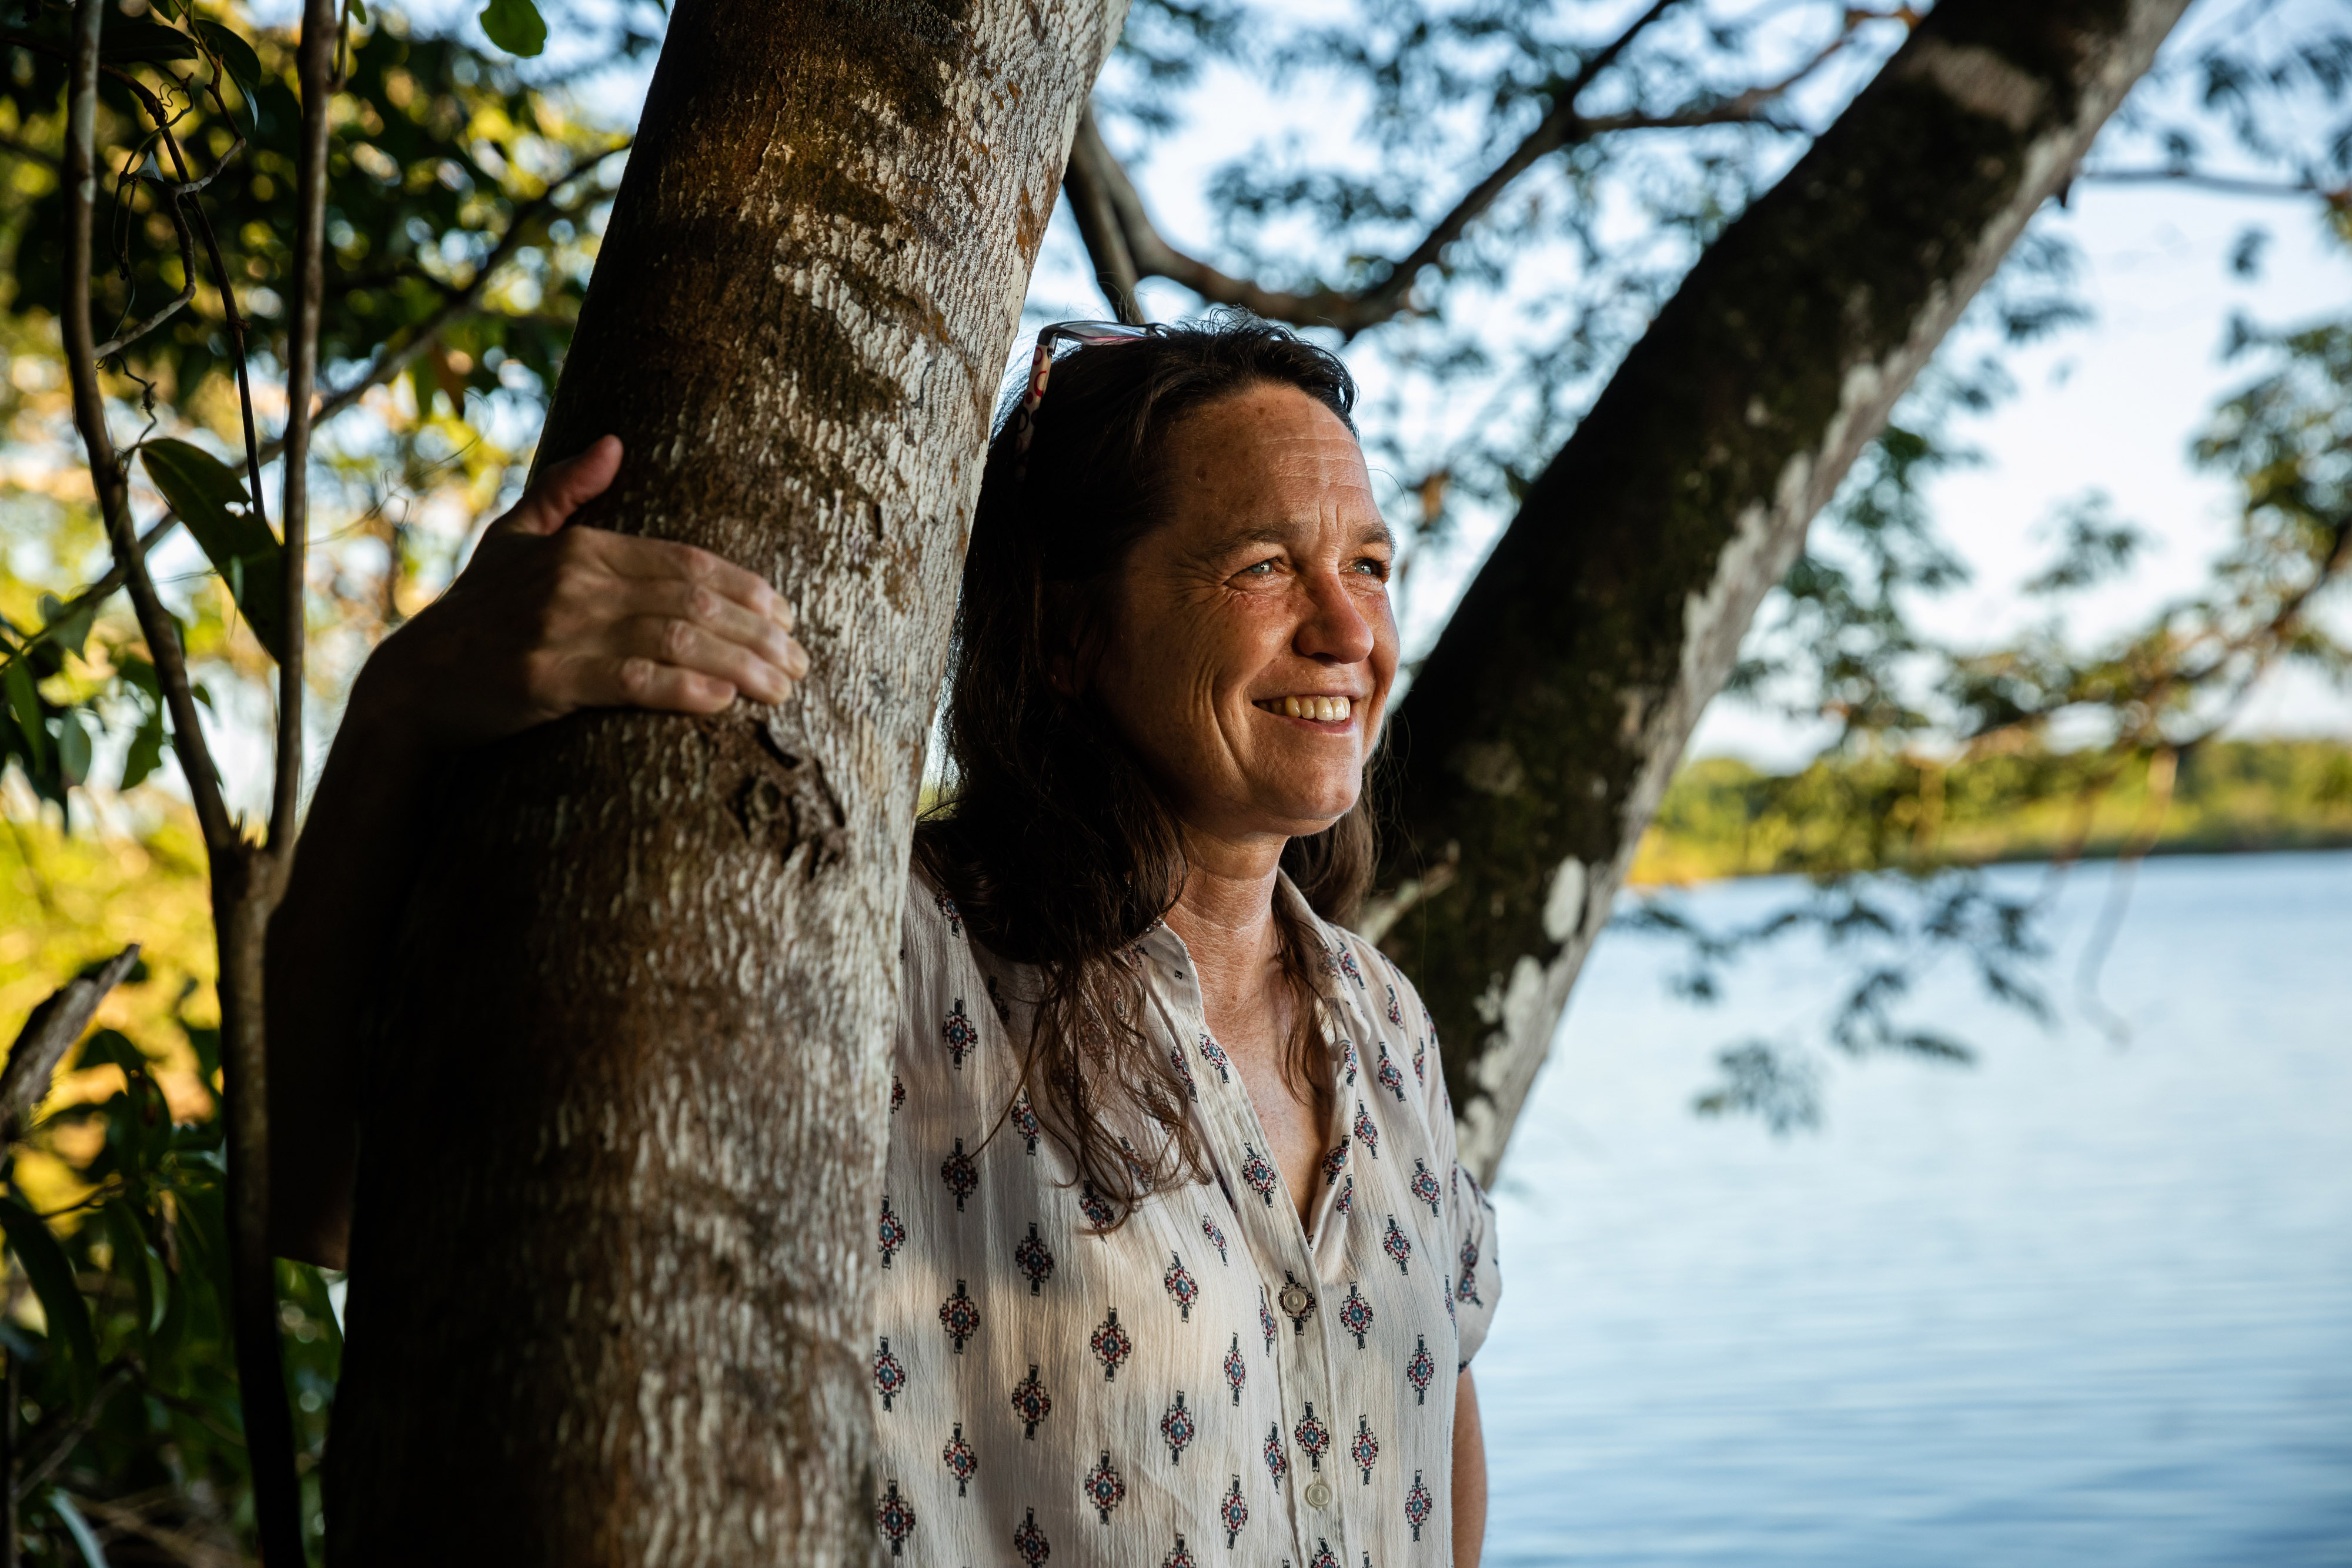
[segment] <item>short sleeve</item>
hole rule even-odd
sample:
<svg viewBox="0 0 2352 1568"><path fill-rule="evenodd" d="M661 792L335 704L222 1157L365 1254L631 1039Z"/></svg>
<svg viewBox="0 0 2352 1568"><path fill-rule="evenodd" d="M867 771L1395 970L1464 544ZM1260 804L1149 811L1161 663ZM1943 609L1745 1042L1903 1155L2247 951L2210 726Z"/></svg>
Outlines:
<svg viewBox="0 0 2352 1568"><path fill-rule="evenodd" d="M1495 1214L1492 1203L1479 1183L1456 1162L1454 1168L1457 1190L1454 1195L1454 1232L1458 1246L1454 1281L1458 1368L1466 1368L1486 1339L1502 1289L1496 1253Z"/></svg>

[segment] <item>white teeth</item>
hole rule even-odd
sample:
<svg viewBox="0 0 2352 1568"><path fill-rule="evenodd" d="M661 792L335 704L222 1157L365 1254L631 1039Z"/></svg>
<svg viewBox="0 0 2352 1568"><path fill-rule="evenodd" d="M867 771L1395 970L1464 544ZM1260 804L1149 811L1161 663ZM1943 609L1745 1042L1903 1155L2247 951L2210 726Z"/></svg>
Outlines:
<svg viewBox="0 0 2352 1568"><path fill-rule="evenodd" d="M1345 696L1322 696L1309 695L1268 699L1265 705L1268 709L1289 716L1320 722L1347 722L1352 714L1352 700Z"/></svg>

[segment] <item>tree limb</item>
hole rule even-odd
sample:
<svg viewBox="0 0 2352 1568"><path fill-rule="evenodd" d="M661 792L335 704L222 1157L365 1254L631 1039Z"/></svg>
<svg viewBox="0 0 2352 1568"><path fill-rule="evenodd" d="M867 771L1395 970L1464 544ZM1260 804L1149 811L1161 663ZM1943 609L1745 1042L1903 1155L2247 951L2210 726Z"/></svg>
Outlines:
<svg viewBox="0 0 2352 1568"><path fill-rule="evenodd" d="M268 929L295 852L303 766L310 448L316 418L313 401L325 292L323 256L331 101L340 28L337 0L305 0L296 55L300 115L296 172L298 208L286 349L289 411L282 457L280 520L284 561L275 766L266 845L231 876L216 864L214 877L227 1154L226 1193L230 1247L229 1301L257 1531L265 1568L303 1568L307 1562L292 1426L280 1344L275 1263L269 1243L270 1154L265 967Z"/></svg>
<svg viewBox="0 0 2352 1568"><path fill-rule="evenodd" d="M1119 321L1133 325L1143 321L1136 293L1139 281L1136 262L1127 241L1127 229L1111 194L1114 181L1123 183L1126 177L1099 135L1089 103L1081 111L1076 135L1065 177L1065 188L1086 249L1096 264L1097 283Z"/></svg>
<svg viewBox="0 0 2352 1568"><path fill-rule="evenodd" d="M95 140L99 41L104 0L75 0L63 184L68 223L61 329L76 419L89 462L94 487L173 720L173 738L208 850L215 857L238 853L240 843L220 791L218 776L198 722L176 625L159 600L130 518L125 472L111 443L98 372L89 304L92 268L92 223L97 190Z"/></svg>
<svg viewBox="0 0 2352 1568"><path fill-rule="evenodd" d="M1548 154L1601 135L1640 130L1681 129L1758 120L1764 110L1845 47L1861 24L1874 20L1914 20L1913 13L1846 10L1838 37L1785 78L1717 101L1697 101L1665 113L1626 112L1589 118L1576 111L1576 99L1677 0L1655 0L1625 31L1588 57L1575 76L1559 86L1550 110L1503 161L1467 192L1404 257L1385 265L1377 281L1355 290L1321 287L1303 293L1274 289L1227 274L1171 245L1157 230L1128 175L1101 137L1089 108L1082 117L1066 178L1074 213L1107 297L1122 310L1131 307L1135 278L1170 277L1213 304L1241 306L1263 317L1298 325L1334 327L1349 338L1408 310L1414 284L1522 174Z"/></svg>
<svg viewBox="0 0 2352 1568"><path fill-rule="evenodd" d="M329 107L340 30L335 0L306 0L297 59L302 111L298 164L298 210L288 329L288 421L284 434L280 521L286 561L282 617L285 647L279 668L275 768L268 840L274 852L290 854L297 826L304 753L303 716L306 654L306 565L309 527L308 461L316 414L312 405L323 317L325 210L330 133ZM262 1158L267 1143L257 1138L251 1153Z"/></svg>
<svg viewBox="0 0 2352 1568"><path fill-rule="evenodd" d="M20 1503L31 1497L68 1456L76 1445L97 1425L110 1396L134 1376L136 1369L129 1361L118 1361L110 1367L89 1401L78 1408L62 1407L27 1437L31 1440L46 1440L46 1453L32 1468L15 1479L13 1490L14 1501Z"/></svg>
<svg viewBox="0 0 2352 1568"><path fill-rule="evenodd" d="M2225 193L2264 196L2321 195L2332 207L2352 206L2352 186L2327 187L2308 177L2299 182L2273 181L2217 174L2189 168L2168 166L2141 169L2096 168L2079 171L2076 181L2117 184L2140 183L2176 183Z"/></svg>
<svg viewBox="0 0 2352 1568"><path fill-rule="evenodd" d="M1412 969L1443 1034L1465 1166L1490 1176L1554 1034L1566 998L1700 712L1726 681L1756 609L1801 550L1808 524L2043 202L2055 193L2178 20L2187 0L1944 0L1801 160L1709 246L1525 499L1421 668L1395 721L1404 764L1395 817L1402 831L1381 880L1394 888L1459 851L1455 882L1403 914L1384 944Z"/></svg>

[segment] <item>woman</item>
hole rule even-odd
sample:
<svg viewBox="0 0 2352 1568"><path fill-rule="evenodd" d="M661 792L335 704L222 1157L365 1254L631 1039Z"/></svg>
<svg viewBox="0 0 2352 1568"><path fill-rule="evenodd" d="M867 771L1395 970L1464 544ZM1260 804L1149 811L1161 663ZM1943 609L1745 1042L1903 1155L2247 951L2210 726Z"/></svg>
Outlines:
<svg viewBox="0 0 2352 1568"><path fill-rule="evenodd" d="M1476 1561L1484 1517L1484 1462L1469 1370L1498 1292L1486 1200L1460 1169L1433 1033L1411 986L1378 951L1337 925L1362 893L1371 852L1363 789L1398 661L1386 587L1393 549L1352 430L1353 384L1339 361L1279 329L1242 318L1131 336L1092 330L1057 364L1044 336L1029 393L992 443L966 564L945 726L953 787L919 829L907 906L873 1362L882 1464L876 1522L895 1555L919 1562L1291 1563L1304 1568ZM456 591L386 644L364 676L322 785L281 932L317 933L372 824L396 813L413 767L347 763L478 742L597 703L712 713L735 699L782 702L808 665L769 586L693 550L561 525L618 466L613 441L550 471L492 531ZM287 1221L316 1255L341 1253L341 1202ZM297 1155L310 1170L348 1169L348 1134ZM334 1074L289 1061L298 1087Z"/></svg>

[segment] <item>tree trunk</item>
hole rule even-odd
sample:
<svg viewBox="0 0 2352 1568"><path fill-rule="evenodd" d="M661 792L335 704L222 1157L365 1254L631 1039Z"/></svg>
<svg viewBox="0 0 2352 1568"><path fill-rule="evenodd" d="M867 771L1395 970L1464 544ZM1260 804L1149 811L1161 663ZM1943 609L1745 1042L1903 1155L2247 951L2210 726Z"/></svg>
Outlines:
<svg viewBox="0 0 2352 1568"><path fill-rule="evenodd" d="M989 418L1079 110L1121 24L1124 0L879 0L790 5L688 0L677 8L541 450L560 456L615 431L628 448L619 482L584 520L693 543L767 574L797 603L815 668L796 702L774 712L741 705L716 719L583 715L472 759L448 781L389 977L393 1017L371 1060L347 1356L331 1458L331 1530L339 1563L842 1563L872 1556L868 1283L885 1131L900 910L919 775Z"/></svg>
<svg viewBox="0 0 2352 1568"><path fill-rule="evenodd" d="M1759 601L1793 562L1810 521L2042 202L2063 189L2095 132L2149 65L2187 0L1945 0L1793 170L1710 246L1537 485L1464 599L1399 712L1400 825L1372 923L1418 980L1443 1035L1465 1160L1491 1177L1592 941L1702 707L1721 687Z"/></svg>

